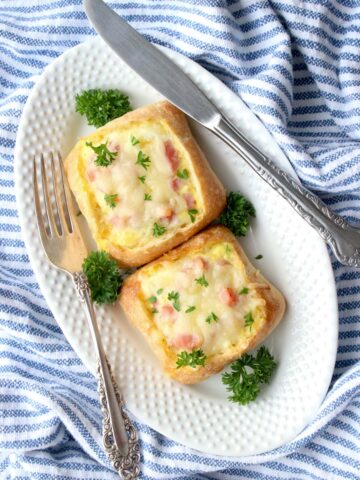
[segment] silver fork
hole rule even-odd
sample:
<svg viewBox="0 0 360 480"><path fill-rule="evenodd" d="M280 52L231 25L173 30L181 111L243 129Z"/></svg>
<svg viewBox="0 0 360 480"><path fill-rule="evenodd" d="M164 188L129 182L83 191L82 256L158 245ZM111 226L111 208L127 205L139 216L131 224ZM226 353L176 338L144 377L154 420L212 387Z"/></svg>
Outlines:
<svg viewBox="0 0 360 480"><path fill-rule="evenodd" d="M69 275L72 279L78 295L82 302L91 332L98 358L98 388L103 416L103 443L110 460L117 471L125 480L132 480L137 478L139 474L140 450L136 430L125 410L125 405L111 371L102 343L90 294L89 286L86 278L82 271L82 263L88 253L81 235L75 216L70 191L64 173L60 154L56 154L57 161L51 151L50 156L50 176L46 171L44 155L40 155L40 173L41 183L39 188L36 156L33 161L33 181L35 208L38 226L42 244L48 259L53 266ZM48 179L48 175L51 179L54 195L52 203ZM43 214L39 192L41 188L44 207Z"/></svg>

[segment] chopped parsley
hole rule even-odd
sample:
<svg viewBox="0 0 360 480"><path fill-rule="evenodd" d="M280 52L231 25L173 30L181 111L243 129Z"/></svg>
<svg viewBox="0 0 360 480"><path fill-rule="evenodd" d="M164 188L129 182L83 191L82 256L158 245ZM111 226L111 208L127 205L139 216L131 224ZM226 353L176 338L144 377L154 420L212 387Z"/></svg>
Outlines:
<svg viewBox="0 0 360 480"><path fill-rule="evenodd" d="M240 290L239 295L244 295L249 293L249 289L248 287L244 287Z"/></svg>
<svg viewBox="0 0 360 480"><path fill-rule="evenodd" d="M151 194L145 193L144 197L144 201L151 201L152 199L152 198Z"/></svg>
<svg viewBox="0 0 360 480"><path fill-rule="evenodd" d="M188 307L185 311L185 313L189 313L193 312L196 308L195 306L188 306Z"/></svg>
<svg viewBox="0 0 360 480"><path fill-rule="evenodd" d="M163 291L164 289L162 288L156 291L158 292L156 292L159 296Z"/></svg>
<svg viewBox="0 0 360 480"><path fill-rule="evenodd" d="M177 171L177 176L182 179L188 179L189 177L189 173L187 169L183 169L182 171L178 170Z"/></svg>
<svg viewBox="0 0 360 480"><path fill-rule="evenodd" d="M138 178L144 185L146 178L146 177L144 174L143 176L139 176Z"/></svg>
<svg viewBox="0 0 360 480"><path fill-rule="evenodd" d="M137 164L141 165L146 171L149 168L151 161L149 156L147 156L140 150L138 153L136 164Z"/></svg>
<svg viewBox="0 0 360 480"><path fill-rule="evenodd" d="M90 253L83 263L82 266L83 271L87 278L91 293L91 297L94 302L101 304L114 303L117 299L119 291L123 281L116 261L111 259L108 253L101 251L95 251Z"/></svg>
<svg viewBox="0 0 360 480"><path fill-rule="evenodd" d="M195 279L195 282L200 285L206 287L208 287L209 284L204 275L204 274L200 277Z"/></svg>
<svg viewBox="0 0 360 480"><path fill-rule="evenodd" d="M197 209L192 209L188 210L188 213L190 217L192 223L194 223L196 219L196 215L199 213Z"/></svg>
<svg viewBox="0 0 360 480"><path fill-rule="evenodd" d="M248 312L244 317L245 323L245 327L249 327L251 331L252 327L253 323L254 323L254 319L251 312Z"/></svg>
<svg viewBox="0 0 360 480"><path fill-rule="evenodd" d="M227 227L237 236L245 236L250 226L250 217L255 217L256 215L255 209L250 201L248 200L238 192L230 192L227 196L227 204L219 219L219 222Z"/></svg>
<svg viewBox="0 0 360 480"><path fill-rule="evenodd" d="M160 225L156 223L154 223L152 231L153 235L153 236L157 237L161 236L166 232L166 228L165 227Z"/></svg>
<svg viewBox="0 0 360 480"><path fill-rule="evenodd" d="M118 195L116 194L105 194L104 198L105 202L109 205L110 208L115 208L118 200Z"/></svg>
<svg viewBox="0 0 360 480"><path fill-rule="evenodd" d="M213 312L211 312L208 316L205 321L210 324L212 322L217 322L218 320L218 316Z"/></svg>
<svg viewBox="0 0 360 480"><path fill-rule="evenodd" d="M99 144L101 145L95 146L91 143L93 142L86 142L86 146L90 147L97 155L97 157L95 161L94 162L96 166L108 167L112 163L115 158L117 154L117 152L111 152L107 147L107 141L103 144Z"/></svg>
<svg viewBox="0 0 360 480"><path fill-rule="evenodd" d="M152 314L154 314L158 313L158 310L155 308L154 307L151 311Z"/></svg>
<svg viewBox="0 0 360 480"><path fill-rule="evenodd" d="M94 125L97 129L112 120L119 117L132 110L128 96L125 95L120 91L116 89L103 90L99 89L91 89L82 92L75 97L75 110L82 115L86 116L89 125Z"/></svg>
<svg viewBox="0 0 360 480"><path fill-rule="evenodd" d="M148 302L151 303L156 303L157 301L157 297L155 296L151 296L148 298Z"/></svg>
<svg viewBox="0 0 360 480"><path fill-rule="evenodd" d="M193 350L191 353L184 351L177 355L177 363L176 361L177 368L188 366L194 368L196 368L196 366L203 366L205 365L205 361L207 357L201 349L197 349L199 350Z"/></svg>
<svg viewBox="0 0 360 480"><path fill-rule="evenodd" d="M179 293L174 291L171 291L168 295L168 297L167 297L169 301L173 301L173 303L172 304L175 309L175 310L180 311L180 304L179 297Z"/></svg>
<svg viewBox="0 0 360 480"><path fill-rule="evenodd" d="M140 139L139 141L135 136L131 135L131 144L134 146L140 143Z"/></svg>
<svg viewBox="0 0 360 480"><path fill-rule="evenodd" d="M231 371L227 372L222 375L222 381L226 388L231 394L228 399L233 402L241 405L245 405L256 399L260 391L261 384L269 383L271 376L277 365L273 357L264 345L257 352L256 357L247 353L231 364Z"/></svg>
<svg viewBox="0 0 360 480"><path fill-rule="evenodd" d="M260 254L256 256L256 257L254 258L258 260L263 258L263 255Z"/></svg>

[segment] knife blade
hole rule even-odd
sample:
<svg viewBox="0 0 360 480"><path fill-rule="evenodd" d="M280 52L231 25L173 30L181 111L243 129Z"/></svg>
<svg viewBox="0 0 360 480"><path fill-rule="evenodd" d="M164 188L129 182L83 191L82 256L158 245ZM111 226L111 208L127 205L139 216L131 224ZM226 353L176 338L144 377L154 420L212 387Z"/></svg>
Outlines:
<svg viewBox="0 0 360 480"><path fill-rule="evenodd" d="M141 77L145 80L181 110L194 119L207 126L216 125L220 119L220 114L216 108L191 79L175 64L143 37L101 0L85 0L84 7L88 17L98 33L113 50L136 72L140 73ZM196 105L193 104L196 98Z"/></svg>
<svg viewBox="0 0 360 480"><path fill-rule="evenodd" d="M236 126L220 112L193 81L172 61L137 32L101 0L84 0L84 6L87 16L99 34L123 61L172 103L189 116L210 130L227 144L254 169L256 173L283 197L307 223L309 223L330 246L336 258L345 265L360 267L360 232L332 211L315 195L303 187L252 144Z"/></svg>

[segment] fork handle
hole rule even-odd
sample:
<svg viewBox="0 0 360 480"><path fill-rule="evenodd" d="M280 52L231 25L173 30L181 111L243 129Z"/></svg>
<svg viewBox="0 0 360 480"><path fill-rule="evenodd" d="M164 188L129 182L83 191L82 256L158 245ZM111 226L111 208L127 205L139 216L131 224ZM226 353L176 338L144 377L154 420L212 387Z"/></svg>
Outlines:
<svg viewBox="0 0 360 480"><path fill-rule="evenodd" d="M312 226L329 245L338 261L347 266L360 267L360 230L356 229L326 206L318 197L302 186L289 175L277 166L261 152L225 117L221 117L219 123L209 128L242 157L255 171L261 177L285 199L289 202L298 214Z"/></svg>
<svg viewBox="0 0 360 480"><path fill-rule="evenodd" d="M133 480L137 478L140 472L139 464L140 460L140 449L135 428L125 410L125 405L113 375L103 347L96 319L94 308L91 299L89 286L85 275L81 272L72 275L76 290L79 297L83 303L85 311L98 357L98 389L103 417L103 445L113 466L124 480Z"/></svg>

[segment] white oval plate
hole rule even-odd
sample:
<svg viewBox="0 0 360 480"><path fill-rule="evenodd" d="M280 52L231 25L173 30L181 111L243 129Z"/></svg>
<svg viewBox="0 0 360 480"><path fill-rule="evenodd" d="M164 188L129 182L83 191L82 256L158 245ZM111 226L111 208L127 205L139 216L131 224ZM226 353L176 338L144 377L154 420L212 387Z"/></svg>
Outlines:
<svg viewBox="0 0 360 480"><path fill-rule="evenodd" d="M243 407L230 403L219 374L197 386L183 386L164 377L156 360L143 338L127 321L118 306L97 309L104 346L130 411L157 431L185 445L206 453L235 456L253 455L273 449L293 439L314 417L328 389L335 361L338 326L336 293L331 266L325 245L318 235L294 212L290 206L263 181L234 153L207 130L191 122L196 137L214 169L228 190L240 190L254 203L257 213L252 230L242 243L250 258L262 253L263 260L254 261L269 280L283 292L288 304L286 315L281 324L266 342L279 364L270 385L264 388L256 401ZM78 138L91 130L74 110L74 94L88 88L119 88L128 94L135 108L157 100L162 97L127 66L97 37L68 51L46 69L33 89L24 110L18 132L15 155L16 189L22 231L32 265L46 300L65 335L86 366L94 373L96 361L89 331L71 282L66 276L49 266L39 240L33 204L31 177L32 157L41 152L59 150L65 157ZM163 49L206 93L214 103L281 167L294 174L282 152L264 127L235 94L198 65L174 52ZM90 239L86 226L82 223L83 234Z"/></svg>

